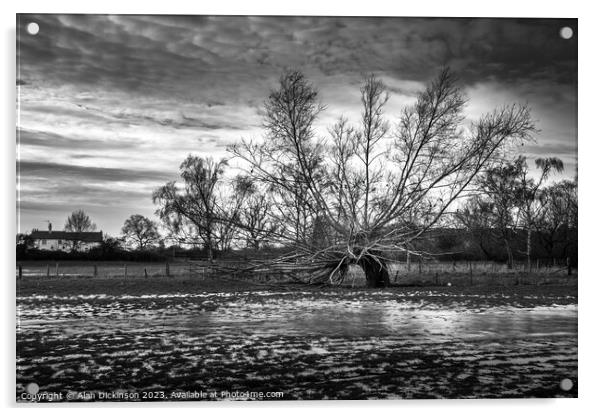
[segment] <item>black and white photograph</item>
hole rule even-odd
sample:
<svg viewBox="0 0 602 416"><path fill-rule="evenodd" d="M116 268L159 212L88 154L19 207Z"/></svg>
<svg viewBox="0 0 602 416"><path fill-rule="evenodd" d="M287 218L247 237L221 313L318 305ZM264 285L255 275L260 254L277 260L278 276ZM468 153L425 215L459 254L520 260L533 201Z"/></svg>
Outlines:
<svg viewBox="0 0 602 416"><path fill-rule="evenodd" d="M522 18L516 9L506 17L430 17L305 15L93 14L16 14L16 231L16 378L14 392L17 403L158 402L575 398L579 396L578 355L578 18Z"/></svg>

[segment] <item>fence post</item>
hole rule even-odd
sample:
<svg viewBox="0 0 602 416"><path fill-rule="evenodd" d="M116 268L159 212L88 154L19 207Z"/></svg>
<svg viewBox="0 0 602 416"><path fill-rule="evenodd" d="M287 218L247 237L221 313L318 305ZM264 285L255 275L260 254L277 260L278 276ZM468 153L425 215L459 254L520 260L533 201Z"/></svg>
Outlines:
<svg viewBox="0 0 602 416"><path fill-rule="evenodd" d="M47 264L47 271L46 275L48 279L50 276L50 266L51 265Z"/></svg>
<svg viewBox="0 0 602 416"><path fill-rule="evenodd" d="M569 276L572 275L572 270L571 266L570 259L568 256L566 260L567 266L567 272Z"/></svg>
<svg viewBox="0 0 602 416"><path fill-rule="evenodd" d="M127 277L127 264L124 264L124 279L128 278Z"/></svg>
<svg viewBox="0 0 602 416"><path fill-rule="evenodd" d="M470 279L470 284L472 287L473 283L473 274L472 261L470 260L468 261L469 265Z"/></svg>
<svg viewBox="0 0 602 416"><path fill-rule="evenodd" d="M99 276L98 275L98 271L96 263L94 266L93 275L95 277Z"/></svg>
<svg viewBox="0 0 602 416"><path fill-rule="evenodd" d="M147 270L148 269L144 268L144 277L147 278L148 278Z"/></svg>
<svg viewBox="0 0 602 416"><path fill-rule="evenodd" d="M166 276L169 277L170 275L170 271L169 262L166 262L165 268L166 272Z"/></svg>
<svg viewBox="0 0 602 416"><path fill-rule="evenodd" d="M58 279L59 275L59 264L57 261L55 265L55 270L56 276Z"/></svg>
<svg viewBox="0 0 602 416"><path fill-rule="evenodd" d="M18 266L18 280L21 280L22 278L22 266L20 263Z"/></svg>

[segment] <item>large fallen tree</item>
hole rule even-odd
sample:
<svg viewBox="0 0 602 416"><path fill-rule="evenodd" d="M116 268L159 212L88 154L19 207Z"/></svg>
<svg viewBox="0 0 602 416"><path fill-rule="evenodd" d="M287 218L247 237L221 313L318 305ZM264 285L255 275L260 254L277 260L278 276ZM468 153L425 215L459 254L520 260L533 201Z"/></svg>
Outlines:
<svg viewBox="0 0 602 416"><path fill-rule="evenodd" d="M384 112L389 97L384 83L372 76L365 79L361 88L361 123L353 127L343 116L329 131L329 137L319 137L313 125L324 107L319 103L317 91L300 72L290 71L283 75L278 89L271 92L265 104L265 137L261 141L244 140L229 149L241 161L247 177L269 190L274 208L272 213L280 228L266 236L275 244L291 248L289 253L255 266L267 270L294 275L309 282L341 282L351 264L359 265L364 271L368 287L383 287L389 285L388 264L394 254L411 252L414 242L440 221L457 199L465 195L474 179L490 165L510 142L529 140L535 129L528 108L520 105L505 106L482 116L478 121L466 124L463 113L467 99L453 75L446 68L419 94L415 103L402 109L398 121L390 123Z"/></svg>

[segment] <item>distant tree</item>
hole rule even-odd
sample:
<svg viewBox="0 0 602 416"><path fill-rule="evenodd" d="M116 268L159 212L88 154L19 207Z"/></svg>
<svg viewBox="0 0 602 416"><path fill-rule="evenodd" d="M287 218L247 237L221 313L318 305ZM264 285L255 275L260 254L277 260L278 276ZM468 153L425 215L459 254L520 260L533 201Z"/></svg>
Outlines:
<svg viewBox="0 0 602 416"><path fill-rule="evenodd" d="M230 251L233 243L241 237L242 218L241 218L243 207L251 189L245 185L241 185L241 178L240 176L231 181L223 181L222 186L218 194L218 199L220 203L219 213L216 217L216 226L218 238L217 245L221 252L226 252Z"/></svg>
<svg viewBox="0 0 602 416"><path fill-rule="evenodd" d="M118 238L113 237L105 233L104 236L102 243L101 241L100 249L103 256L108 256L113 255L117 253L121 250L122 240Z"/></svg>
<svg viewBox="0 0 602 416"><path fill-rule="evenodd" d="M546 200L540 197L540 190L543 183L553 171L562 172L564 168L563 162L557 158L539 158L534 161L539 172L539 177L535 179L528 176L528 167L525 157L519 157L517 162L518 174L518 178L517 199L519 211L519 223L526 232L526 248L525 252L527 259L527 268L531 271L532 233L538 221L540 216L544 214L544 209Z"/></svg>
<svg viewBox="0 0 602 416"><path fill-rule="evenodd" d="M514 257L511 242L513 236L516 230L518 218L516 214L519 202L519 180L523 167L524 160L521 156L514 160L501 162L497 165L487 170L481 178L480 182L481 190L490 204L493 229L494 235L503 243L506 250L508 268L513 268L514 262Z"/></svg>
<svg viewBox="0 0 602 416"><path fill-rule="evenodd" d="M220 232L218 225L220 218L227 217L217 188L222 184L224 171L227 164L225 158L216 162L211 158L205 158L189 155L180 166L180 177L184 181L180 187L174 180L155 190L152 197L155 204L159 206L156 212L170 232L170 237L179 243L196 246L201 245L206 248L208 260L212 261L214 252L218 247L218 243L223 236Z"/></svg>
<svg viewBox="0 0 602 416"><path fill-rule="evenodd" d="M85 232L92 231L96 230L96 224L93 223L90 218L83 210L79 209L80 210L73 211L69 217L68 217L64 227L64 231L75 232Z"/></svg>
<svg viewBox="0 0 602 416"><path fill-rule="evenodd" d="M74 232L90 232L96 230L96 224L94 224L90 218L83 210L79 209L80 210L73 211L66 221L64 228L65 231ZM81 241L76 240L72 240L72 251L76 251L80 248Z"/></svg>
<svg viewBox="0 0 602 416"><path fill-rule="evenodd" d="M563 252L563 257L566 256L569 246L577 243L571 237L571 231L577 229L578 221L578 204L577 181L565 180L543 188L538 195L539 203L542 207L541 212L536 221L535 226L548 256L553 257L556 247L560 245Z"/></svg>
<svg viewBox="0 0 602 416"><path fill-rule="evenodd" d="M460 226L466 230L470 236L470 241L478 246L478 248L488 261L494 258L494 251L491 240L491 231L496 225L493 203L478 194L465 201L461 207L456 213L456 219Z"/></svg>
<svg viewBox="0 0 602 416"><path fill-rule="evenodd" d="M125 221L121 231L126 242L136 247L137 249L142 250L159 241L161 236L159 234L157 225L154 221L139 214L132 215Z"/></svg>
<svg viewBox="0 0 602 416"><path fill-rule="evenodd" d="M274 220L273 212L273 205L270 199L269 192L261 189L248 177L244 176L240 176L236 178L235 190L241 202L237 219L237 226L240 237L244 242L247 247L258 251L260 248L278 228L277 224ZM295 215L300 213L295 211Z"/></svg>

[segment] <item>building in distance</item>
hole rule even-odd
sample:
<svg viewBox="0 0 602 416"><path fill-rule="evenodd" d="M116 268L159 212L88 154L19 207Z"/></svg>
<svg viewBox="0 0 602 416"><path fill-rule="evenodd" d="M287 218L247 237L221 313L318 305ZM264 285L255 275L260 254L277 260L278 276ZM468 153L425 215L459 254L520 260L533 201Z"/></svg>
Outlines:
<svg viewBox="0 0 602 416"><path fill-rule="evenodd" d="M43 231L36 229L32 230L31 237L33 243L33 247L40 250L59 251L64 251L66 252L74 250L81 251L88 251L93 248L100 246L103 240L103 236L102 231L94 232L79 232L57 231L53 231L50 223L48 231Z"/></svg>

